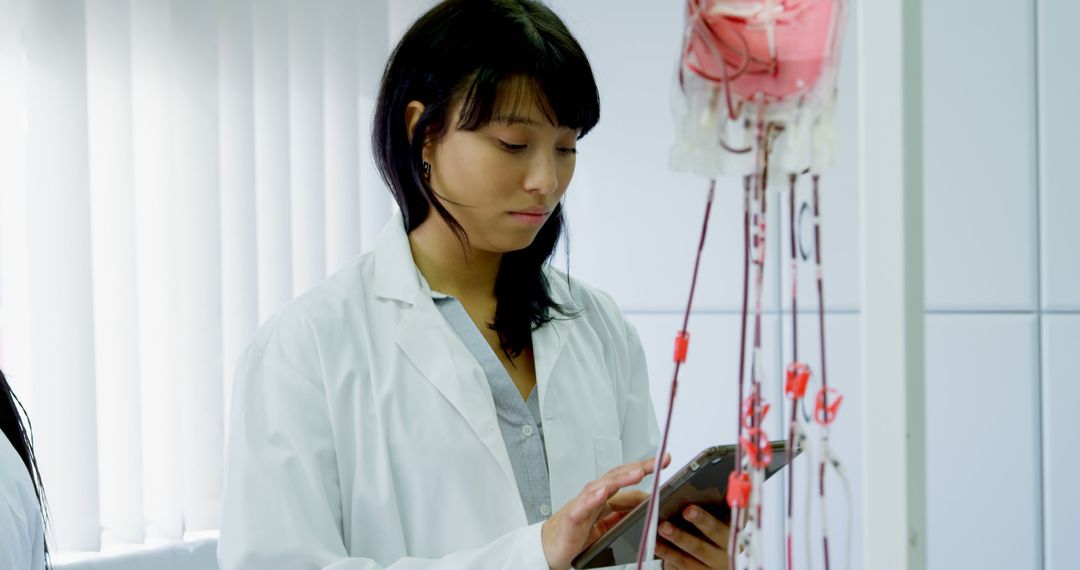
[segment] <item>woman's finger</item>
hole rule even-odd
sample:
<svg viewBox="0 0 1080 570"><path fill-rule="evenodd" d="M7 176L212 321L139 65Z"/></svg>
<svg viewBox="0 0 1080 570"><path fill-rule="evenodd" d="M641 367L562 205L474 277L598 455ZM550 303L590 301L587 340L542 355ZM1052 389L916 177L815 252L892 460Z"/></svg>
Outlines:
<svg viewBox="0 0 1080 570"><path fill-rule="evenodd" d="M593 513L598 515L612 512L607 502L624 487L634 485L643 480L645 473L641 467L632 467L627 469L613 471L602 477L587 484L581 494L590 497L599 490L604 490L603 501L595 507L599 508Z"/></svg>
<svg viewBox="0 0 1080 570"><path fill-rule="evenodd" d="M602 520L614 513L625 513L632 509L648 496L648 495L641 491L624 489L617 492L611 497L601 509L598 515L598 520Z"/></svg>
<svg viewBox="0 0 1080 570"><path fill-rule="evenodd" d="M678 528L669 522L665 522L660 524L659 531L662 537L687 554L709 567L715 567L727 558L725 551L709 541L693 535Z"/></svg>
<svg viewBox="0 0 1080 570"><path fill-rule="evenodd" d="M638 461L632 462L613 468L595 482L602 482L609 486L615 485L616 489L636 484L642 481L646 475L650 474L654 471L655 463L655 458L651 458ZM670 464L670 453L665 453L664 460L661 466L663 468Z"/></svg>
<svg viewBox="0 0 1080 570"><path fill-rule="evenodd" d="M614 475L627 471L640 468L647 474L652 473L655 466L655 457L651 457L645 459L624 464L613 468L606 473L605 476ZM664 460L661 465L661 468L665 468L670 464L671 458L670 453L665 453Z"/></svg>
<svg viewBox="0 0 1080 570"><path fill-rule="evenodd" d="M612 512L600 518L595 526L598 538L601 534L602 535L612 528L627 515L627 512Z"/></svg>
<svg viewBox="0 0 1080 570"><path fill-rule="evenodd" d="M622 490L617 493L606 502L612 511L627 511L634 508L648 497L648 494L643 491L635 490Z"/></svg>
<svg viewBox="0 0 1080 570"><path fill-rule="evenodd" d="M683 510L683 517L697 528L715 545L724 550L725 550L728 543L729 533L729 527L706 510L696 505L692 505Z"/></svg>
<svg viewBox="0 0 1080 570"><path fill-rule="evenodd" d="M594 488L585 490L574 503L573 507L568 514L571 521L576 524L581 524L590 521L599 508L604 504L607 497L607 491L602 485Z"/></svg>
<svg viewBox="0 0 1080 570"><path fill-rule="evenodd" d="M573 511L575 521L589 520L594 521L598 518L605 516L614 510L608 503L623 487L635 484L641 481L645 475L645 470L635 462L612 470L605 476L586 485L575 501L576 507Z"/></svg>
<svg viewBox="0 0 1080 570"><path fill-rule="evenodd" d="M675 570L708 570L708 567L696 559L673 547L658 541L655 552L656 556L664 561L664 570L674 569ZM722 568L727 568L726 563Z"/></svg>

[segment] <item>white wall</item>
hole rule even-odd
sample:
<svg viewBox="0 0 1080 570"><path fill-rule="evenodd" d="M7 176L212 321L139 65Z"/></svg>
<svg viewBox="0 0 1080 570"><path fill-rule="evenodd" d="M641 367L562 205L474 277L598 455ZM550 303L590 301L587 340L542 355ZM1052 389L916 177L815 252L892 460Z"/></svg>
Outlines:
<svg viewBox="0 0 1080 570"><path fill-rule="evenodd" d="M1040 348L1035 358L1041 358L1042 383L1041 420L1043 450L1044 532L1046 568L1056 570L1080 567L1080 554L1075 547L1075 515L1080 509L1080 493L1075 483L1080 479L1080 461L1075 453L1080 424L1076 406L1080 401L1080 391L1074 358L1080 345L1080 240L1080 183L1075 173L1077 154L1080 145L1075 138L1080 129L1080 68L1075 61L1075 54L1080 53L1080 37L1075 31L1074 23L1080 20L1080 4L1066 0L1037 0L1038 116L1039 174L1038 195L1040 218L1038 239L1040 258L1039 290L1041 315Z"/></svg>

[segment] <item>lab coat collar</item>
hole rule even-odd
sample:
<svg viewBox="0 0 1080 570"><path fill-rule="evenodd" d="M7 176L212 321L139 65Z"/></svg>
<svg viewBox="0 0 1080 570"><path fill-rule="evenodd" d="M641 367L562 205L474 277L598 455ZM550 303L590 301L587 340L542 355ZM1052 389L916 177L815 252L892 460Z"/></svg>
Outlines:
<svg viewBox="0 0 1080 570"><path fill-rule="evenodd" d="M459 374L449 347L456 346L452 331L434 305L431 291L416 267L401 214L396 211L380 234L374 253L374 292L376 296L409 304L412 310L396 325L395 336L398 345L423 374L463 416L495 456L512 483L514 476L498 426L490 389L478 364L473 374ZM533 331L532 336L541 411L545 422L558 416L544 406L555 367L575 329L574 319L556 315L555 319ZM572 299L565 275L546 268L552 297L556 303L579 311L583 308Z"/></svg>
<svg viewBox="0 0 1080 570"><path fill-rule="evenodd" d="M378 239L374 255L374 292L376 296L414 305L421 296L431 297L431 292L415 265L401 213L395 210ZM556 314L556 318L532 333L539 393L543 410L544 395L554 367L574 328L572 321ZM556 303L577 311L584 310L573 298L565 275L547 268L551 296Z"/></svg>
<svg viewBox="0 0 1080 570"><path fill-rule="evenodd" d="M555 416L554 411L546 407L547 397L551 380L555 366L575 329L573 319L556 314L555 318L532 332L532 339L537 380L537 386L542 416L545 420ZM573 310L581 310L578 306L565 296L563 288L552 283L551 292L554 301ZM551 281L560 277L553 274L555 272L548 272L548 276Z"/></svg>
<svg viewBox="0 0 1080 570"><path fill-rule="evenodd" d="M516 489L516 483L509 457L498 426L494 402L486 377L482 369L472 356L454 352L460 343L428 293L417 287L417 296L395 328L394 335L395 341L407 358L467 422L471 429L490 451L509 482Z"/></svg>
<svg viewBox="0 0 1080 570"><path fill-rule="evenodd" d="M498 426L492 395L483 371L470 354L467 359L451 351L461 343L434 304L431 290L416 267L401 214L396 211L380 235L374 253L374 294L378 297L402 302L409 306L393 330L396 343L407 358L421 373L464 418L472 430L491 452L511 486L516 490L516 483L509 457Z"/></svg>
<svg viewBox="0 0 1080 570"><path fill-rule="evenodd" d="M413 304L422 288L422 283L413 258L401 212L395 211L379 235L374 252L374 293L377 297L395 300Z"/></svg>

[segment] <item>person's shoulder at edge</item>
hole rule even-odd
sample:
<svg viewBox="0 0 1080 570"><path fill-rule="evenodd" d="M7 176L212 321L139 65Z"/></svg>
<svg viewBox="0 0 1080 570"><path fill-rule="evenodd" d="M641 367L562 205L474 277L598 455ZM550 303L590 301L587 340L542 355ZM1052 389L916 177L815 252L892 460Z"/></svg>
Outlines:
<svg viewBox="0 0 1080 570"><path fill-rule="evenodd" d="M367 252L354 258L323 280L285 304L259 327L250 341L244 355L244 359L264 355L273 347L276 357L297 363L313 356L314 350L322 335L335 333L342 325L343 318L362 307L364 298L370 287L373 252Z"/></svg>
<svg viewBox="0 0 1080 570"><path fill-rule="evenodd" d="M0 529L4 529L5 533L23 531L26 535L18 537L30 540L30 524L41 524L32 481L21 459L6 437L0 434ZM11 535L6 539L13 539Z"/></svg>
<svg viewBox="0 0 1080 570"><path fill-rule="evenodd" d="M625 335L626 320L613 297L608 293L549 265L545 265L545 272L552 297L556 302L576 313L578 318L582 318L593 327L601 326L621 337ZM555 318L563 318L557 314Z"/></svg>

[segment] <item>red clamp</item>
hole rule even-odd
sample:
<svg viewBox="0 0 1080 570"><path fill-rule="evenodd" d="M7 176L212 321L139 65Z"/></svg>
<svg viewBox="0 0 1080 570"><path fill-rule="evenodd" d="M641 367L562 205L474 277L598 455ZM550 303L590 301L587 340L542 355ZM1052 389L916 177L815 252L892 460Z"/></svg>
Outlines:
<svg viewBox="0 0 1080 570"><path fill-rule="evenodd" d="M690 337L689 332L684 330L677 333L677 336L675 342L674 361L677 363L684 363L686 360L688 350L688 346Z"/></svg>
<svg viewBox="0 0 1080 570"><path fill-rule="evenodd" d="M749 473L745 472L737 473L733 471L729 474L726 499L730 508L743 508L748 506L752 487Z"/></svg>
<svg viewBox="0 0 1080 570"><path fill-rule="evenodd" d="M744 427L749 430L756 427L754 422L756 409L760 409L760 415L759 420L763 423L770 409L770 405L762 398L753 393L744 400L742 410L742 422Z"/></svg>
<svg viewBox="0 0 1080 570"><path fill-rule="evenodd" d="M740 442L747 455L747 459L750 465L755 468L764 468L768 466L771 461L772 455L772 448L765 432L760 428L752 428L747 431L746 436L740 436Z"/></svg>
<svg viewBox="0 0 1080 570"><path fill-rule="evenodd" d="M814 418L817 423L824 426L831 424L835 419L839 406L843 400L843 396L838 394L834 388L822 388L817 395L815 407ZM826 402L832 395L831 401L826 407Z"/></svg>
<svg viewBox="0 0 1080 570"><path fill-rule="evenodd" d="M751 263L755 265L764 265L766 252L765 248L764 237L756 234L752 239L752 246L750 254Z"/></svg>
<svg viewBox="0 0 1080 570"><path fill-rule="evenodd" d="M811 370L807 364L799 362L792 362L787 368L786 373L785 392L788 397L796 401L804 397L807 385L811 376Z"/></svg>

